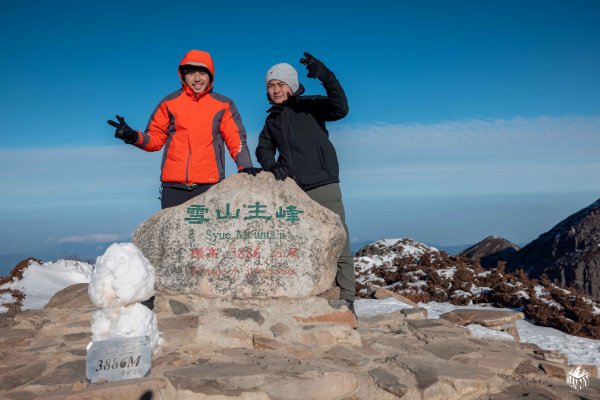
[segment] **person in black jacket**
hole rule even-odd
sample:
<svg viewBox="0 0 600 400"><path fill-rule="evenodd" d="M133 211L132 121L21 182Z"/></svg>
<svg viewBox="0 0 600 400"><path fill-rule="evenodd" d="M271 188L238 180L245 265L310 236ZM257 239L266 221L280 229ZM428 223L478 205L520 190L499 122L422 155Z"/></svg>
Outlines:
<svg viewBox="0 0 600 400"><path fill-rule="evenodd" d="M308 69L308 77L319 79L325 88L327 96L302 96L305 90L299 82L296 70L290 65L285 63L277 64L269 69L266 76L267 93L269 101L272 105L260 135L256 152L257 159L264 170L272 172L277 180L283 180L290 176L315 201L339 215L348 235L339 181L339 166L335 149L329 138L325 122L339 120L348 114L348 106L345 93L335 75L320 60L305 52L300 62ZM338 261L336 281L340 289L340 296L352 310L355 293L355 278L352 254L347 240ZM276 152L280 153L275 160Z"/></svg>

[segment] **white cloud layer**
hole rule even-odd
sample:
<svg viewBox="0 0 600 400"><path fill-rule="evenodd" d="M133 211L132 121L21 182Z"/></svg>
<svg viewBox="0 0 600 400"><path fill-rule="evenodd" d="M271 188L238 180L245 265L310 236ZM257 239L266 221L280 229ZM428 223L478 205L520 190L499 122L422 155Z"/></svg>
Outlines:
<svg viewBox="0 0 600 400"><path fill-rule="evenodd" d="M531 193L589 191L595 182L600 182L600 117L567 116L563 117L550 117L502 119L479 119L450 121L431 124L380 124L348 126L341 125L331 130L331 137L336 146L341 165L342 179L350 189L349 196L366 197L456 194Z"/></svg>
<svg viewBox="0 0 600 400"><path fill-rule="evenodd" d="M445 159L496 158L506 158L510 160L523 157L529 160L550 157L564 159L583 156L597 158L597 151L600 147L600 116L568 116L564 117L550 117L499 119L477 119L448 121L430 124L415 123L401 124L343 125L332 130L332 137L342 148L359 146L361 150L373 151L379 154L394 155L418 159L429 156L441 156Z"/></svg>
<svg viewBox="0 0 600 400"><path fill-rule="evenodd" d="M118 241L122 236L115 234L92 234L94 235L80 236L71 236L62 238L57 240L56 243L106 243Z"/></svg>
<svg viewBox="0 0 600 400"><path fill-rule="evenodd" d="M600 182L600 116L578 116L548 117L493 119L472 119L430 123L348 125L332 123L330 136L336 147L340 162L343 187L347 196L364 197L470 194L567 192L590 191L595 182ZM158 198L161 153L146 153L130 146L113 146L72 148L0 149L0 182L7 190L0 202L4 210L13 209L80 206L86 205L91 209L108 205L112 207L155 204ZM252 154L256 145L256 135L250 135L248 141ZM228 172L232 171L232 162L227 160Z"/></svg>

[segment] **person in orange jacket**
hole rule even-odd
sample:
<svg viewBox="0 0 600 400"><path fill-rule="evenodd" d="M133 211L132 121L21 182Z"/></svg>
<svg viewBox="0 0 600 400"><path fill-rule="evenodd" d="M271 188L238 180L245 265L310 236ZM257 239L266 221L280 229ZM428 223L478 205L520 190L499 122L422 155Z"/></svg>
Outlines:
<svg viewBox="0 0 600 400"><path fill-rule="evenodd" d="M144 132L134 130L127 125L123 117L116 115L117 122L109 119L108 123L115 128L115 137L146 151L157 151L164 147L161 169L161 205L163 209L181 204L206 191L213 185L225 178L224 161L224 147L226 146L239 171L255 175L261 170L253 167L246 141L246 133L237 109L232 100L213 91L214 73L213 61L209 53L198 50L190 50L179 63L179 75L183 85L180 89L166 96L155 109Z"/></svg>

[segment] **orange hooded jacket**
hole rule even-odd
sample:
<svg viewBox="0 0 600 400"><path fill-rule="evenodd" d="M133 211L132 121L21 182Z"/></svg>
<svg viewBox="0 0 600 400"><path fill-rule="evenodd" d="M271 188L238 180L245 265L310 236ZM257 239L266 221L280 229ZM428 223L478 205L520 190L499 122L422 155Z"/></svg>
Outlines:
<svg viewBox="0 0 600 400"><path fill-rule="evenodd" d="M239 170L253 166L246 142L246 133L239 114L232 100L213 91L214 73L213 61L209 53L197 50L191 50L185 55L179 66L189 64L205 66L210 72L213 78L205 91L196 95L184 81L182 88L166 96L155 109L144 132L138 132L139 139L134 145L146 151L157 151L165 146L161 166L161 181L172 186L212 183L216 183L225 178L224 146L226 145ZM179 74L183 82L183 77Z"/></svg>

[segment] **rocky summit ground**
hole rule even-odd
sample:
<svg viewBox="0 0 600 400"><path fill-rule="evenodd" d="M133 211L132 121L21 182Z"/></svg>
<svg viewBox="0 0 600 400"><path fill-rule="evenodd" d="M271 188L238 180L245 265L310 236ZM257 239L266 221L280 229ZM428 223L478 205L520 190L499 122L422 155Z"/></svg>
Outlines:
<svg viewBox="0 0 600 400"><path fill-rule="evenodd" d="M422 310L409 310L360 319L355 330L356 320L344 306L335 309L323 297L298 300L235 300L203 299L193 295L175 295L157 294L155 309L162 341L153 357L151 374L145 378L100 384L88 384L85 377L86 347L90 339L90 320L94 307L89 301L86 284L78 284L65 289L55 295L43 310L19 312L13 317L4 316L4 327L0 329L0 399L147 399L341 399L497 399L600 399L600 383L595 370L587 388L577 391L566 384L565 378L570 369L560 354L513 341L484 341L470 337L469 331L448 319L427 320Z"/></svg>

